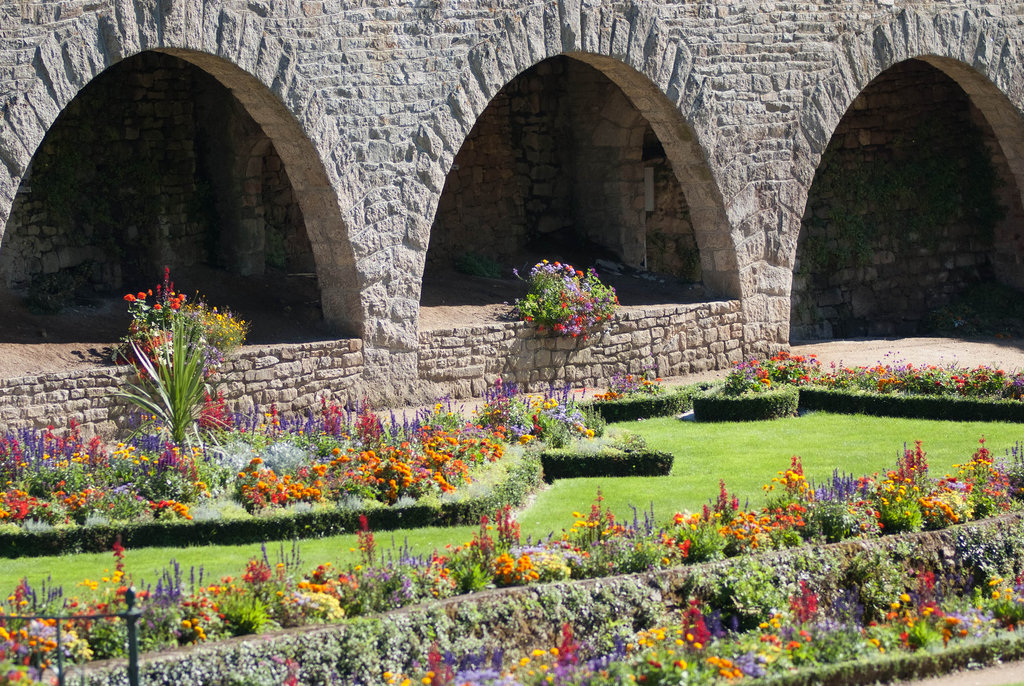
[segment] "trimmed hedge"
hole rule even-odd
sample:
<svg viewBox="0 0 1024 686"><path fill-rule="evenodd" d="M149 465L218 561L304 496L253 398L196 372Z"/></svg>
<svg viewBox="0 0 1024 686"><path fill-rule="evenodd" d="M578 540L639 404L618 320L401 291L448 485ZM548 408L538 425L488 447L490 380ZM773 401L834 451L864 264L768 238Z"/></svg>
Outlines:
<svg viewBox="0 0 1024 686"><path fill-rule="evenodd" d="M1004 399L980 399L951 396L932 396L876 393L819 388L805 386L800 389L800 409L823 411L844 414L861 414L892 417L968 421L998 421L1024 423L1024 402Z"/></svg>
<svg viewBox="0 0 1024 686"><path fill-rule="evenodd" d="M653 417L674 415L689 411L693 405L693 396L698 393L707 389L711 384L696 384L681 387L655 395L638 395L627 396L613 400L595 400L588 403L609 423L631 421Z"/></svg>
<svg viewBox="0 0 1024 686"><path fill-rule="evenodd" d="M510 465L507 477L485 496L434 503L420 503L407 507L382 507L363 510L326 510L302 512L286 512L236 519L192 521L152 521L141 523L120 523L87 527L61 528L38 532L0 533L0 558L53 555L75 552L108 552L119 537L126 548L158 547L182 547L190 545L231 545L300 538L315 538L355 532L359 528L359 515L365 515L372 530L376 531L433 526L449 526L478 523L482 515L489 515L503 505L519 506L540 482L541 470L540 459L535 455L525 454L515 465Z"/></svg>
<svg viewBox="0 0 1024 686"><path fill-rule="evenodd" d="M562 449L549 449L540 453L544 481L550 483L556 479L605 476L614 477L637 476L664 476L670 474L673 464L674 456L670 453L652 450L636 451L625 451L609 447L597 453L580 453Z"/></svg>
<svg viewBox="0 0 1024 686"><path fill-rule="evenodd" d="M795 415L798 409L800 390L794 386L786 386L758 393L751 393L738 396L728 396L716 391L694 397L694 413L696 421L711 422L740 421L756 421L773 419Z"/></svg>
<svg viewBox="0 0 1024 686"><path fill-rule="evenodd" d="M672 610L687 601L695 579L737 578L750 555L716 562L674 568L651 573L489 591L411 607L376 616L355 618L341 624L293 629L142 656L140 671L144 683L174 685L199 682L213 686L244 683L255 686L284 683L291 661L301 684L378 683L384 670L399 673L423 667L430 649L459 656L502 651L506 665L536 649L546 650L556 643L562 623L569 622L578 636L587 636L592 644L611 644L612 633L644 630L670 618ZM908 576L914 572L994 574L1015 576L1024 562L1024 519L1017 514L952 527L946 530L775 551L754 556L782 584L794 584L809 574L819 577L821 611L827 612L829 599L844 600L845 579L854 562L866 554L877 554L884 563L899 566ZM970 662L1024 653L1022 637L1006 635L978 643L958 645L943 654L881 655L875 660L816 666L777 678L771 683L799 685L817 683L867 684L962 666ZM84 681L92 686L126 685L124 660L90 664L83 669Z"/></svg>
<svg viewBox="0 0 1024 686"><path fill-rule="evenodd" d="M977 667L981 665L994 665L1024 658L1024 636L1018 634L997 636L944 648L939 652L891 653L873 659L821 665L761 681L772 686L816 686L820 684L849 685L869 684L916 680L945 675L957 670Z"/></svg>

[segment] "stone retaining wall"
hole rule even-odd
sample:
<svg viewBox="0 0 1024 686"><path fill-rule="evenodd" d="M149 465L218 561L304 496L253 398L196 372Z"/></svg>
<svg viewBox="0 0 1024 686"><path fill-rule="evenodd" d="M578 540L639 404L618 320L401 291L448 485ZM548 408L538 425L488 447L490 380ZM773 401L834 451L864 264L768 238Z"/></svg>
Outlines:
<svg viewBox="0 0 1024 686"><path fill-rule="evenodd" d="M277 345L245 350L224 365L217 386L230 406L239 409L256 404L267 407L274 402L283 412L300 411L315 405L321 397L337 397L343 400L354 394L363 370L362 342L358 340L339 340L300 344ZM107 367L0 380L0 429L41 428L51 425L62 428L73 418L81 425L85 434L111 435L123 414L123 404L111 395L132 375L128 368Z"/></svg>
<svg viewBox="0 0 1024 686"><path fill-rule="evenodd" d="M608 329L585 340L537 334L535 328L518 322L458 329L421 332L419 351L419 380L434 397L449 393L456 397L479 396L498 377L532 391L546 390L551 384L595 387L606 385L616 373L641 371L645 365L655 364L660 375L669 376L725 368L742 358L743 314L738 300L691 304L624 308Z"/></svg>
<svg viewBox="0 0 1024 686"><path fill-rule="evenodd" d="M425 402L447 394L457 398L479 396L498 377L532 391L546 390L550 385L605 386L616 373L639 371L652 363L663 376L725 368L742 357L744 318L739 300L690 304L623 308L609 328L584 340L538 335L534 327L515 322L420 333L417 381L403 386L381 387L365 374L363 343L354 339L248 348L225 364L217 386L230 406L237 409L274 404L284 413L315 408L323 397L344 402L363 399L394 404ZM0 430L52 425L63 428L73 417L87 434L111 435L124 417L123 405L111 395L131 375L128 369L114 367L44 374L0 381Z"/></svg>

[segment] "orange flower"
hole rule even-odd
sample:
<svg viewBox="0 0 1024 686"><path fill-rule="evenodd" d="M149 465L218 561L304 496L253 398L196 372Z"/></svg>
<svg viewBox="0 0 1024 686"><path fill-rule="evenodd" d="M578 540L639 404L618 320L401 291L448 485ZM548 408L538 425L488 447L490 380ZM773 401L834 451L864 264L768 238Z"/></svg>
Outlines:
<svg viewBox="0 0 1024 686"><path fill-rule="evenodd" d="M132 294L127 294L124 296L124 300L131 303L136 301L136 297Z"/></svg>
<svg viewBox="0 0 1024 686"><path fill-rule="evenodd" d="M157 310L161 310L162 308L162 306L158 303L154 305L154 309Z"/></svg>

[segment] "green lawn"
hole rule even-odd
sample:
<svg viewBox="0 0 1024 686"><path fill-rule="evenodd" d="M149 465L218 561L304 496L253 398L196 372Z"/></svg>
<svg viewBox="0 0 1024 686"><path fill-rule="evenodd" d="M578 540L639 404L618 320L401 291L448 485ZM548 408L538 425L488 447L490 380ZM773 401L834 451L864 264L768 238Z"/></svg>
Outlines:
<svg viewBox="0 0 1024 686"><path fill-rule="evenodd" d="M619 517L631 517L630 504L645 510L653 506L657 521L666 521L675 511L698 508L717 494L719 479L724 479L729 490L756 506L762 498L762 485L787 466L792 455L801 455L808 479L828 479L835 467L853 474L869 474L892 466L903 446L921 438L934 476L971 457L983 435L994 455L1001 455L1024 436L1024 425L974 422L948 422L821 414L810 414L803 417L768 422L699 424L667 418L617 425L644 435L652 446L677 455L672 475L658 478L597 478L560 481L542 491L519 516L523 536L542 537L571 525L573 511L586 512L600 487L606 503ZM171 558L176 559L187 576L191 567L203 567L209 580L240 573L249 557L260 554L260 545L142 549L127 552L126 569L147 581L155 581L156 574ZM0 591L11 590L20 578L27 576L34 585L49 576L69 589L84 578L99 579L114 563L110 553L0 561ZM377 533L379 547L391 547L392 538L399 547L407 540L414 553L424 554L450 543L459 544L471 539L473 526L450 529L419 529ZM302 541L299 545L303 565L310 568L326 560L345 565L357 557L349 550L356 546L354 535ZM281 544L270 544L271 561Z"/></svg>

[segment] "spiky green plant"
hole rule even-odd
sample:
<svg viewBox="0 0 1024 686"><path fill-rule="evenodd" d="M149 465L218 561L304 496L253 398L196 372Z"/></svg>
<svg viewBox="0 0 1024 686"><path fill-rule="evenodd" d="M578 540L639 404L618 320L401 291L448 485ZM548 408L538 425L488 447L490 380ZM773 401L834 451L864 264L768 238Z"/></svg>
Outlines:
<svg viewBox="0 0 1024 686"><path fill-rule="evenodd" d="M201 441L198 423L207 394L210 390L205 374L202 332L184 317L174 317L172 322L170 343L158 349L154 363L133 340L130 344L140 372L140 382L127 384L127 389L114 393L139 409L147 419L137 431L157 428L176 444L195 444Z"/></svg>

